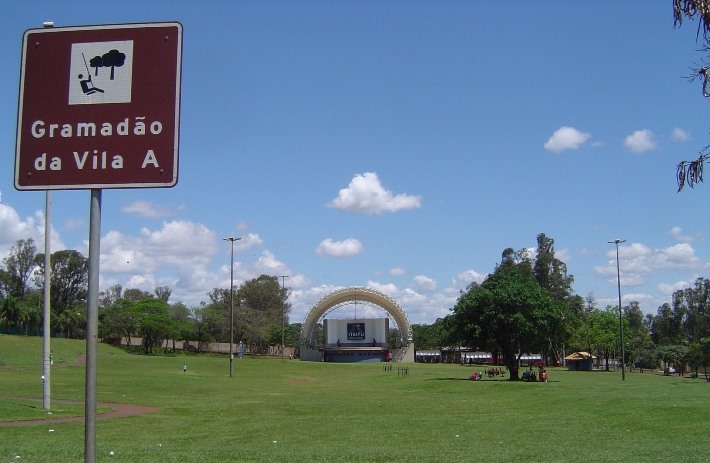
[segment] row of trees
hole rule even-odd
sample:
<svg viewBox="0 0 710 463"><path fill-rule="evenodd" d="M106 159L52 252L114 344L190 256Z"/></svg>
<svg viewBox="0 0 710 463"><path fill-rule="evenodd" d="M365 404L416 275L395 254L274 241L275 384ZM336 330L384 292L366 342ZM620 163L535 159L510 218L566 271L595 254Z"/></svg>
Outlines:
<svg viewBox="0 0 710 463"><path fill-rule="evenodd" d="M513 378L517 378L518 358L524 353L542 353L549 364L561 364L565 352L588 351L606 360L606 367L621 348L619 308L611 306L599 309L592 295L582 298L572 292L573 277L568 275L565 263L555 257L553 240L541 233L537 238L537 248L532 258L526 250L506 249L494 271L481 284L473 283L460 296L450 315L437 320L433 325L414 325L415 346L420 349L439 349L460 346L488 351L503 356ZM656 315L644 314L636 301L622 308L621 322L625 334L624 343L627 364L644 368L656 368L661 361L677 365L690 365L696 372L701 367L710 366L710 280L698 278L693 287L674 292L671 304L660 305Z"/></svg>
<svg viewBox="0 0 710 463"><path fill-rule="evenodd" d="M501 261L482 284L473 283L461 294L450 314L431 325L414 325L415 347L420 349L462 346L494 352L503 356L515 378L518 355L542 351L549 364L561 364L565 353L582 350L591 352L609 362L620 349L618 307L598 308L592 294L583 299L572 291L573 277L567 273L567 265L555 256L554 240L544 234L538 234L536 251L504 249ZM116 285L101 293L99 304L99 336L104 339L141 337L147 354L156 346L182 340L196 341L203 347L212 342L230 342L230 290L217 288L208 294L209 301L197 307L188 307L181 303L170 303L171 288L158 286L152 293ZM626 361L644 368L655 368L660 360L676 364L689 364L695 369L710 364L710 280L698 278L693 287L674 292L671 302L659 307L656 315L644 315L637 301L622 307ZM0 324L5 332L38 333L42 326L44 274L44 256L37 253L32 239L17 241L0 269ZM290 308L287 289L279 285L278 277L263 275L234 288L234 340L244 342L252 352L268 352L270 346L281 345L283 316L287 319ZM52 330L68 337L84 337L88 273L87 260L78 251L64 250L51 255L51 304ZM300 324L285 324L286 345L298 345Z"/></svg>
<svg viewBox="0 0 710 463"><path fill-rule="evenodd" d="M180 302L170 304L171 288L163 286L155 288L153 293L117 285L101 292L99 299L99 336L104 339L140 337L146 353L165 342L183 340L196 341L203 347L212 342L230 342L230 308L234 309L234 342L243 341L251 352L267 352L270 346L281 344L282 328L287 345L297 346L301 324L284 324L289 315L288 289L279 286L278 277L262 275L233 289L233 307L229 289L216 288L208 294L209 301L197 307L188 307ZM44 254L37 253L34 241L30 239L16 241L0 269L0 325L5 333L38 334L42 331L44 276ZM86 321L86 306L88 279L88 261L81 253L71 250L63 250L51 254L50 302L52 331L66 337L83 338Z"/></svg>

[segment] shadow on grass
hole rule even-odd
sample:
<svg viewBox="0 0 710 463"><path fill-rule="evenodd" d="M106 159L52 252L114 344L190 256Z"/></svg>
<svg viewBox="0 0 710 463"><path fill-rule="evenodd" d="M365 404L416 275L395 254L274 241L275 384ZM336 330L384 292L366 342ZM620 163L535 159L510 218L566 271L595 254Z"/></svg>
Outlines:
<svg viewBox="0 0 710 463"><path fill-rule="evenodd" d="M536 381L524 381L521 379L516 380L504 379L497 379L479 380L475 381L468 378L448 377L446 378L433 378L426 380L429 381L433 380L440 381L464 381L479 382L488 383L492 382L513 383L522 383L543 384L546 382ZM560 381L549 380L545 383L555 383Z"/></svg>

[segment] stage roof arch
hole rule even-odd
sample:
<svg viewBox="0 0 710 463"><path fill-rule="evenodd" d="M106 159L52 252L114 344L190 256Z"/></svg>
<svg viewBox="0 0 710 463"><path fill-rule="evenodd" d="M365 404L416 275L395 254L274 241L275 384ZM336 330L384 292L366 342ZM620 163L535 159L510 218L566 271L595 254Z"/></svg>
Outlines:
<svg viewBox="0 0 710 463"><path fill-rule="evenodd" d="M302 326L301 338L303 342L308 343L311 339L315 328L320 318L329 310L334 307L351 302L363 302L373 304L387 311L394 320L402 336L402 340L405 344L409 344L413 341L412 326L406 314L400 305L393 299L385 294L373 289L364 287L351 287L335 291L323 297L313 305L307 314Z"/></svg>

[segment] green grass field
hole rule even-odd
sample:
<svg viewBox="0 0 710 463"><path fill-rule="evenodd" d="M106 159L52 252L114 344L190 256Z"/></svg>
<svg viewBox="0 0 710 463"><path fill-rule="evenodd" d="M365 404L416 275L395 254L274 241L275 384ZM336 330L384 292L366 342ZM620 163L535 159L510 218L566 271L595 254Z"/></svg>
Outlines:
<svg viewBox="0 0 710 463"><path fill-rule="evenodd" d="M234 377L230 379L228 358L188 355L146 357L133 355L112 347L100 344L98 360L98 402L139 404L159 407L158 413L97 421L96 440L97 462L622 462L704 462L710 459L710 384L704 380L628 372L623 383L619 372L572 372L551 368L549 383L511 382L497 379L474 382L467 379L475 368L455 365L392 364L392 371L383 371L383 364L330 364L274 359L234 359ZM51 340L55 359L64 359L52 369L52 416L42 411L42 339L0 335L0 402L0 421L84 414L81 405L60 403L59 399L83 400L85 368L72 362L86 347L81 341ZM48 420L38 425L0 426L0 462L84 462L84 422L54 423ZM408 366L408 376L397 375L399 366Z"/></svg>

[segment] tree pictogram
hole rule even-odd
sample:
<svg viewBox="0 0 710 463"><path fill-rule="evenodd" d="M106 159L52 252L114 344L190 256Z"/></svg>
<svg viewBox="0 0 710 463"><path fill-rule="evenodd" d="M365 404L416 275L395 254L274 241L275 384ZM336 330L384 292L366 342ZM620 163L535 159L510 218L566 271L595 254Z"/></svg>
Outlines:
<svg viewBox="0 0 710 463"><path fill-rule="evenodd" d="M114 73L115 67L120 67L124 65L126 57L125 53L122 53L115 49L112 49L101 57L102 61L103 67L110 67L111 69L110 80L114 80Z"/></svg>

